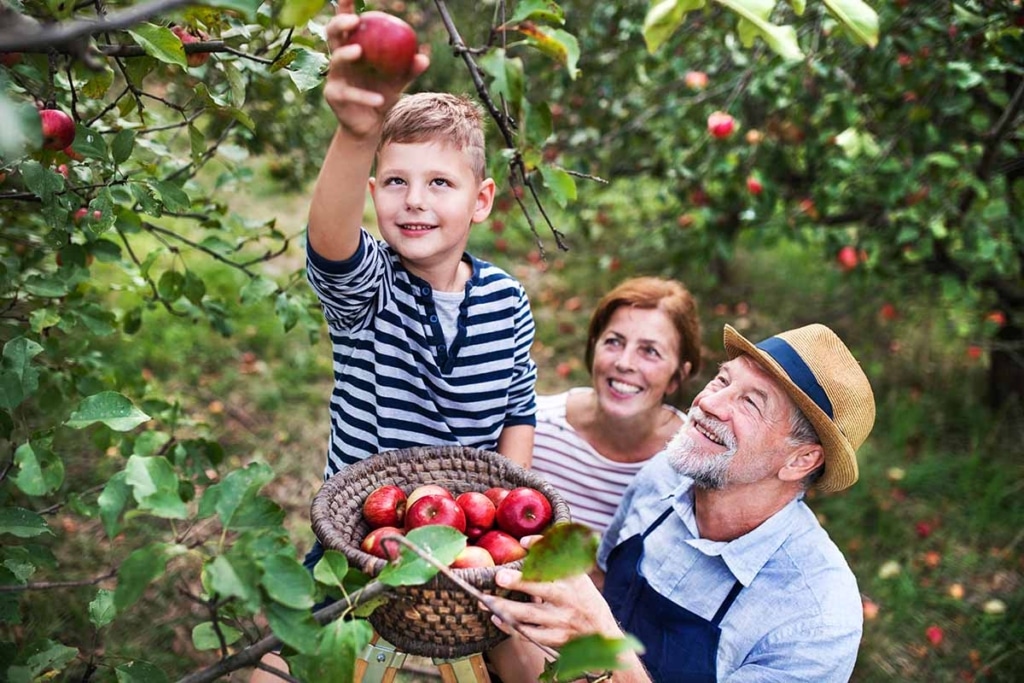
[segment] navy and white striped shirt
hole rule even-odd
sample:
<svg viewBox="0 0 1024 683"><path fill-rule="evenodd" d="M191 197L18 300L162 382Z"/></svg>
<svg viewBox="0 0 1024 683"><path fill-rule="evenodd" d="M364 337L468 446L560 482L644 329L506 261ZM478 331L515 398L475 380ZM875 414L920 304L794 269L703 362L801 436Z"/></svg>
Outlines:
<svg viewBox="0 0 1024 683"><path fill-rule="evenodd" d="M307 245L307 278L322 304L332 343L335 385L330 402L331 435L324 475L326 479L343 467L385 450L431 445L456 445L494 450L503 427L535 424L535 393L536 367L529 355L536 331L527 296L521 284L498 267L468 255L463 255L474 271L466 286L454 341L446 344L436 310L431 285L406 270L392 248L363 231L357 252L346 261L328 261Z"/></svg>

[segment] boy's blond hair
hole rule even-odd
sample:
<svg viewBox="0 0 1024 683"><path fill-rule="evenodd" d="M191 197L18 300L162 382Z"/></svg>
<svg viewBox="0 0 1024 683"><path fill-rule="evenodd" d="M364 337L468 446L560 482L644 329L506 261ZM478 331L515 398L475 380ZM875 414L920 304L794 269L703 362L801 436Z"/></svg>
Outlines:
<svg viewBox="0 0 1024 683"><path fill-rule="evenodd" d="M382 125L382 131L377 153L388 143L404 143L438 142L450 145L466 154L477 180L483 180L486 176L484 125L484 113L481 107L467 96L433 92L427 92L403 96L387 114Z"/></svg>

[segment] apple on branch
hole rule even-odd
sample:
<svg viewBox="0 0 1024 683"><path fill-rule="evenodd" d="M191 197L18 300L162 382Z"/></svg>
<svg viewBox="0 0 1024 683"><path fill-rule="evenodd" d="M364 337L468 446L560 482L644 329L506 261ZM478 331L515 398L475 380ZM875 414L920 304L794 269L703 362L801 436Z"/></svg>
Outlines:
<svg viewBox="0 0 1024 683"><path fill-rule="evenodd" d="M736 127L735 119L727 113L720 111L716 111L709 116L707 122L707 127L710 134L717 139L723 139L729 137L734 131Z"/></svg>
<svg viewBox="0 0 1024 683"><path fill-rule="evenodd" d="M63 150L72 144L75 138L76 131L74 122L68 114L58 109L41 109L39 112L44 148L52 150Z"/></svg>
<svg viewBox="0 0 1024 683"><path fill-rule="evenodd" d="M362 49L362 56L355 64L369 74L388 80L398 80L404 78L409 74L415 57L419 49L416 33L409 24L397 17L381 11L367 11L360 14L360 23L348 37L345 44L358 44Z"/></svg>
<svg viewBox="0 0 1024 683"><path fill-rule="evenodd" d="M208 41L208 35L201 31L194 34L184 27L176 25L171 28L172 33L179 38L183 46L191 43ZM203 65L209 58L209 52L195 52L191 53L186 53L186 61L189 67L197 67Z"/></svg>

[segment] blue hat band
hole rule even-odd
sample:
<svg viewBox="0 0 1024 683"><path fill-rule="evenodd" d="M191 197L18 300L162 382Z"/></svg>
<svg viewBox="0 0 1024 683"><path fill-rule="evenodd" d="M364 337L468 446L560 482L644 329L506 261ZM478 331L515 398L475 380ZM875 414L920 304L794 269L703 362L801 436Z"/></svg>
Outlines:
<svg viewBox="0 0 1024 683"><path fill-rule="evenodd" d="M801 389L830 419L834 419L832 404L825 391L818 382L810 368L788 342L778 337L771 337L757 344L756 347L771 356L780 366L797 387Z"/></svg>

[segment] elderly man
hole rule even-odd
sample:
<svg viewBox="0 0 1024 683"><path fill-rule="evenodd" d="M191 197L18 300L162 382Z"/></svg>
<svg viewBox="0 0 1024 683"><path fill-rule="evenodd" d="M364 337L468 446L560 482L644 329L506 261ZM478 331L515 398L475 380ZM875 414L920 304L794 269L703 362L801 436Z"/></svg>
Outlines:
<svg viewBox="0 0 1024 683"><path fill-rule="evenodd" d="M869 382L847 347L827 326L815 324L779 334L755 345L726 325L723 340L729 359L692 403L688 421L668 445L667 457L653 461L636 476L602 542L597 564L606 572L603 596L586 575L551 583L529 583L510 570L499 571L498 584L534 595L534 602L500 601L498 609L517 620L527 634L541 644L557 648L573 637L594 632L617 638L629 632L643 642L645 653L626 657L627 670L614 672L613 682L654 681L677 683L696 681L847 681L854 666L862 630L862 611L857 583L846 561L802 499L809 486L831 493L851 486L858 477L856 452L872 428L876 409ZM515 635L490 654L495 669L506 683L536 680L544 664L540 650Z"/></svg>

